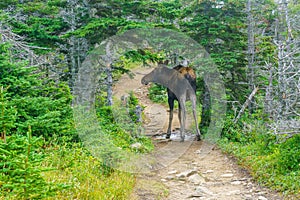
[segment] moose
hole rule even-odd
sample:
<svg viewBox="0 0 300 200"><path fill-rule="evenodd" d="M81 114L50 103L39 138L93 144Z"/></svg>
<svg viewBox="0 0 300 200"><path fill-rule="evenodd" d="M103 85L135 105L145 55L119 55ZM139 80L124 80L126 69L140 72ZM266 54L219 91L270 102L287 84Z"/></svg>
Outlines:
<svg viewBox="0 0 300 200"><path fill-rule="evenodd" d="M201 140L201 136L200 131L198 127L196 107L196 76L194 70L190 67L185 67L182 65L178 65L172 68L169 68L165 65L159 64L153 71L143 77L141 81L142 84L146 85L150 82L157 83L167 87L168 102L170 111L169 117L169 121L166 139L170 138L171 133L171 129L173 117L174 102L175 100L179 102L179 109L178 116L180 124L180 133L181 141L183 142L185 138L185 133L186 111L186 101L189 100L192 102L192 107L194 120L196 125L196 131L197 141Z"/></svg>

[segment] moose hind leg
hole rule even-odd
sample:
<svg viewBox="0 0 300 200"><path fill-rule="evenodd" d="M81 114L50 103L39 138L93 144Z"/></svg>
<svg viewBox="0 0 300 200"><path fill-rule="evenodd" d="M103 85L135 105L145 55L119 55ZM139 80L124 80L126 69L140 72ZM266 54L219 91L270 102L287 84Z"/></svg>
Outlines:
<svg viewBox="0 0 300 200"><path fill-rule="evenodd" d="M179 101L178 104L178 115L179 123L181 123L181 118L182 120L181 113L181 107Z"/></svg>
<svg viewBox="0 0 300 200"><path fill-rule="evenodd" d="M185 138L185 128L186 114L185 105L184 101L180 103L179 110L179 114L180 118L179 116L180 124L180 132L181 142L183 142Z"/></svg>
<svg viewBox="0 0 300 200"><path fill-rule="evenodd" d="M170 111L169 114L169 122L167 132L166 139L169 139L171 135L171 131L173 116L174 103L174 99L169 98L168 101Z"/></svg>

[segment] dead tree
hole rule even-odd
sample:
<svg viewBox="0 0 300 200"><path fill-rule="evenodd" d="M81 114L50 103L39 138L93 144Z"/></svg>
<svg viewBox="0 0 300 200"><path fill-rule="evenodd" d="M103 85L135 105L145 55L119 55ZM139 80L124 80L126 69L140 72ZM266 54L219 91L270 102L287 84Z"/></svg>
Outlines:
<svg viewBox="0 0 300 200"><path fill-rule="evenodd" d="M270 85L274 88L269 87L269 91L273 91L273 97L268 93L268 98L273 101L272 108L267 112L272 113L272 119L275 121L269 127L278 135L284 134L290 137L295 134L300 133L300 125L297 121L300 115L300 78L299 55L300 46L299 44L299 40L293 36L293 25L289 11L288 5L288 1L284 0L278 1L278 16L275 28L275 36L274 43L277 47L277 61L278 59L277 67L274 71L277 73L273 76L276 78L272 77L268 78L275 82L277 87Z"/></svg>

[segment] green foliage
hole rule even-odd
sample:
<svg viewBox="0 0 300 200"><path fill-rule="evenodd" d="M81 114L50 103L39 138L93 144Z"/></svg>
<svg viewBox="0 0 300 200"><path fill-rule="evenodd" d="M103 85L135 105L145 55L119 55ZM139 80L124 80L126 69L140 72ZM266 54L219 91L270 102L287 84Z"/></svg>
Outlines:
<svg viewBox="0 0 300 200"><path fill-rule="evenodd" d="M69 32L62 37L69 37L72 35L74 35L78 37L88 37L90 38L92 42L98 42L100 38L103 39L108 36L113 35L117 33L117 27L121 25L121 24L125 24L127 22L123 19L117 18L113 18L109 17L111 18L100 18L90 19L90 21L84 26L83 26L72 32Z"/></svg>
<svg viewBox="0 0 300 200"><path fill-rule="evenodd" d="M44 138L49 139L55 135L65 137L72 137L72 113L71 108L67 108L62 105L70 105L63 99L55 100L48 97L34 97L36 98L28 97L23 97L21 98L12 100L10 104L14 105L17 110L18 116L16 123L17 123L17 128L16 132L20 134L24 131L28 125L32 126L33 135L39 136L43 136Z"/></svg>
<svg viewBox="0 0 300 200"><path fill-rule="evenodd" d="M25 56L30 45L36 46L35 53L54 55L59 52L62 58L54 58L54 63L48 63L41 66L62 74L58 75L66 79L70 78L70 70L62 70L60 61L64 60L70 66L72 61L76 60L80 62L83 56L90 47L102 40L119 33L134 28L165 27L186 33L204 47L219 67L219 71L224 77L228 100L243 102L249 94L248 85L239 83L246 83L247 47L245 1L232 0L216 1L207 0L195 1L151 1L119 0L111 1L105 0L79 1L75 3L63 0L38 0L32 1L2 0L0 4L1 34L0 39L9 41L10 31L16 35L17 43L21 40L22 45L16 45ZM24 141L28 143L28 138L22 136L31 125L33 136L42 136L50 143L55 143L57 138L61 140L75 138L71 104L72 97L68 86L59 80L53 80L40 68L30 66L28 60L13 55L20 53L11 50L10 45L1 43L0 48L0 131L2 136L7 134L10 141ZM222 146L239 157L244 165L250 169L258 180L282 191L299 192L299 135L280 144L273 135L267 134L264 123L246 119L251 117L247 116L237 124L233 124L230 115L225 122ZM62 183L70 181L74 187L72 191L63 190L58 195L58 199L128 199L128 192L134 182L131 177L117 179L120 174L112 172L104 175L100 170L106 170L101 162L92 157L86 152L81 152L82 148L72 146L72 148L55 147L48 162L56 160L57 171L43 172L49 175L48 179L55 183L63 173ZM129 151L133 151L130 145L137 142L143 143L138 152L148 152L153 148L150 139L139 135L139 123L136 123L135 108L138 104L137 100L131 93L127 107L118 103L113 107L103 107L106 101L104 91L96 101L97 113L101 127L114 141L116 146ZM273 36L276 8L273 1L267 0L251 11L257 20L257 28L265 34L255 35L255 60L258 66L276 63L276 47L273 43ZM161 59L163 55L146 50L129 51L124 57L127 62L155 62ZM163 86L153 85L150 89L150 98L155 102L166 102L167 96ZM299 12L299 5L291 1L289 5L293 17ZM80 42L82 38L90 45L79 45L74 49L74 38ZM259 77L258 84L264 88L268 81L265 77ZM125 68L114 73L115 79L125 72ZM295 41L300 34L293 29L293 34ZM209 118L210 113L203 112L202 118ZM75 58L78 53L78 59L70 60L70 54ZM121 186L128 180L130 186ZM198 91L205 87L198 84ZM123 63L114 67L123 68ZM33 152L38 152L42 148L38 147ZM22 157L29 156L24 151ZM182 48L179 43L175 48ZM41 181L41 186L48 183ZM33 193L38 191L28 190ZM12 148L12 152L18 151Z"/></svg>
<svg viewBox="0 0 300 200"><path fill-rule="evenodd" d="M136 13L137 17L144 19L148 17L153 17L153 15L162 17L163 18L168 21L171 21L180 16L181 3L180 2L175 0L169 1L158 2L154 1L150 1L146 0L148 1L138 1L140 2L134 1L125 1L123 7L122 7L124 11L131 14L133 9L137 11Z"/></svg>
<svg viewBox="0 0 300 200"><path fill-rule="evenodd" d="M43 166L49 168L55 169L56 170L47 171L42 174L44 179L48 182L54 182L58 184L70 186L56 192L54 196L46 199L63 199L61 200L73 199L129 199L135 184L135 177L131 174L119 171L115 171L110 168L104 168L103 163L98 159L94 157L85 149L79 144L66 144L64 145L56 146L56 145L46 149L45 152L48 156L44 159Z"/></svg>
<svg viewBox="0 0 300 200"><path fill-rule="evenodd" d="M224 79L225 85L229 94L230 99L239 100L244 101L244 94L246 94L247 88L245 85L238 85L237 82L242 82L246 80L246 63L247 65L245 50L247 47L247 36L243 30L246 28L245 21L246 17L243 11L245 5L243 1L224 1L224 5L220 6L219 1L202 0L204 1L196 2L192 5L194 6L186 7L183 11L182 17L189 17L192 12L194 16L189 20L182 20L180 23L182 31L186 33L196 41L203 46L213 59L216 64L221 75L230 77L230 79Z"/></svg>
<svg viewBox="0 0 300 200"><path fill-rule="evenodd" d="M8 7L9 6L14 5L19 1L15 0L2 0L0 3L0 9L4 9Z"/></svg>
<svg viewBox="0 0 300 200"><path fill-rule="evenodd" d="M96 111L100 126L102 131L110 137L116 147L119 147L125 150L137 152L149 152L153 149L153 145L151 139L141 134L142 128L140 123L136 122L137 117L135 113L136 106L138 105L138 100L131 91L127 100L126 105L123 105L119 102L115 102L115 105L111 106L102 106L97 108ZM141 143L141 148L135 149L130 146L135 143Z"/></svg>
<svg viewBox="0 0 300 200"><path fill-rule="evenodd" d="M222 136L232 142L236 142L242 144L247 144L251 142L256 137L251 133L253 132L244 130L243 125L242 123L234 123L233 120L234 120L232 116L230 115L229 114L226 118L222 132Z"/></svg>
<svg viewBox="0 0 300 200"><path fill-rule="evenodd" d="M124 57L132 62L140 62L144 64L142 65L146 65L148 62L153 63L160 61L164 59L164 54L161 52L153 52L153 50L149 49L137 49L139 50L134 50L126 52Z"/></svg>
<svg viewBox="0 0 300 200"><path fill-rule="evenodd" d="M41 148L44 143L41 137L31 137L31 132L29 128L27 136L21 136L15 135L7 138L7 143L0 141L1 162L0 163L0 193L7 198L12 199L40 199L48 197L54 195L56 190L63 188L63 185L56 185L52 183L45 181L42 177L40 173L51 170L48 168L41 167L41 164L45 156L42 151Z"/></svg>
<svg viewBox="0 0 300 200"><path fill-rule="evenodd" d="M11 134L15 133L22 134L27 131L28 126L32 126L32 134L35 136L42 136L47 139L49 139L55 135L61 136L61 139L72 139L74 135L73 119L71 105L70 105L72 98L69 88L63 83L58 84L48 80L37 68L27 66L22 62L12 62L10 59L9 45L5 44L0 44L0 86L6 88L5 93L1 92L1 101L3 112L12 113L6 120L1 122L1 133L5 127L7 133Z"/></svg>
<svg viewBox="0 0 300 200"><path fill-rule="evenodd" d="M14 107L8 106L9 99L6 96L6 89L5 91L2 85L0 88L0 129L1 137L5 142L8 130L15 128L16 114L16 110Z"/></svg>
<svg viewBox="0 0 300 200"><path fill-rule="evenodd" d="M269 134L267 129L265 129L262 122L253 120L249 121L244 120L242 124L232 124L231 119L227 119L225 127L223 131L223 138L220 142L220 146L224 149L223 150L236 156L239 160L240 164L247 168L255 179L273 189L289 194L299 194L300 188L299 177L300 179L300 148L299 144L300 140L300 135L296 135L284 142L280 143L275 135Z"/></svg>
<svg viewBox="0 0 300 200"><path fill-rule="evenodd" d="M150 88L149 89L149 96L150 100L151 100L156 103L166 103L167 101L167 94L166 89L165 87L158 84L151 84Z"/></svg>
<svg viewBox="0 0 300 200"><path fill-rule="evenodd" d="M133 122L137 122L138 116L136 114L136 107L139 106L139 102L137 97L135 96L133 92L130 92L129 95L128 103L127 107L128 106L130 118L131 118Z"/></svg>
<svg viewBox="0 0 300 200"><path fill-rule="evenodd" d="M38 17L29 17L27 24L22 24L21 22L17 21L13 24L15 28L14 27L14 32L21 35L25 35L28 39L31 38L34 38L34 42L33 40L28 40L28 42L33 43L31 44L39 46L52 47L56 42L60 42L59 38L56 34L61 30L64 24L61 19L42 18Z"/></svg>
<svg viewBox="0 0 300 200"><path fill-rule="evenodd" d="M12 11L6 13L9 20L9 24L12 28L13 32L24 37L26 42L33 45L40 47L47 47L51 48L56 46L58 43L62 42L59 37L60 33L66 28L66 24L62 22L64 21L58 16L60 9L61 3L59 3L55 0L48 1L46 2L41 0L39 1L23 1L20 3L15 2L14 8L9 10ZM45 49L37 48L36 51L41 53L46 51L50 51L52 49ZM21 19L15 16L22 16L22 21Z"/></svg>

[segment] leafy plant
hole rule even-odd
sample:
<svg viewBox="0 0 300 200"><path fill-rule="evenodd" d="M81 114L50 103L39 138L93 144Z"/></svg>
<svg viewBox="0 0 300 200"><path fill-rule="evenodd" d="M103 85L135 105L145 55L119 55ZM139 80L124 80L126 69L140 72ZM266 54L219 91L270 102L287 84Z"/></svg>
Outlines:
<svg viewBox="0 0 300 200"><path fill-rule="evenodd" d="M150 88L149 89L149 97L153 102L158 103L166 103L167 101L167 93L165 87L162 86L158 84L151 84Z"/></svg>
<svg viewBox="0 0 300 200"><path fill-rule="evenodd" d="M137 117L137 107L140 107L142 109L140 105L139 104L138 99L134 94L132 91L129 94L128 105L127 105L129 109L129 114L131 118L134 123L139 123L137 122L139 117L138 115Z"/></svg>

